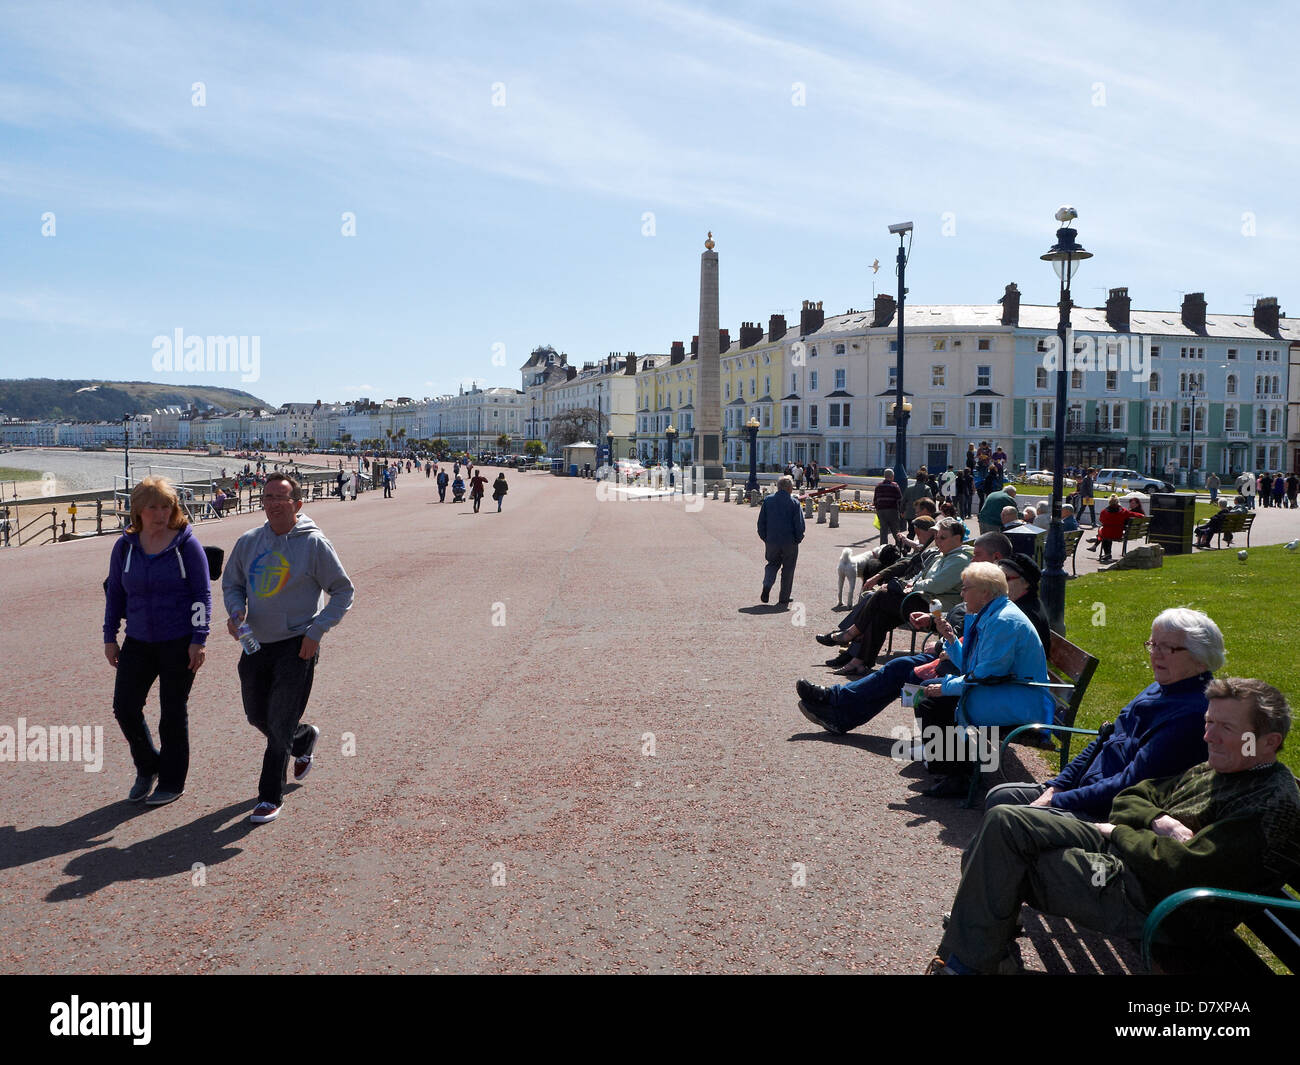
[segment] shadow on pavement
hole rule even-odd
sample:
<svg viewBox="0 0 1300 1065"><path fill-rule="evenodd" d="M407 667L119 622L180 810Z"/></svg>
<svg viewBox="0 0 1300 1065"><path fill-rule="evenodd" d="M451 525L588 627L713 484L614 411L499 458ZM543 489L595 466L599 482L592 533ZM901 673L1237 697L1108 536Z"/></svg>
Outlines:
<svg viewBox="0 0 1300 1065"><path fill-rule="evenodd" d="M232 845L260 827L247 821L247 815L256 801L255 796L208 814L190 823L125 848L103 846L73 858L64 869L65 874L79 879L57 886L46 897L46 902L59 902L89 895L115 882L157 879L191 871L195 863L212 866L237 856L243 849ZM239 819L222 829L221 824L235 816Z"/></svg>
<svg viewBox="0 0 1300 1065"><path fill-rule="evenodd" d="M22 832L12 825L0 826L0 869L12 868L64 854L99 846L106 841L105 836L120 825L149 811L143 803L129 803L124 799L87 813L67 823L55 826L38 826Z"/></svg>
<svg viewBox="0 0 1300 1065"><path fill-rule="evenodd" d="M788 613L790 608L788 604L759 604L752 606L739 608L738 612L743 614L762 615L760 614Z"/></svg>

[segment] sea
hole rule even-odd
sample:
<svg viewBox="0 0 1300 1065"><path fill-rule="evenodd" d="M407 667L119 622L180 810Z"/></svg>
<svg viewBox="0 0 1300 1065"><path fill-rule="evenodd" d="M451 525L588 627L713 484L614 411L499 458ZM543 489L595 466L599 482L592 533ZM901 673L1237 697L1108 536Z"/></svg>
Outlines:
<svg viewBox="0 0 1300 1065"><path fill-rule="evenodd" d="M50 474L55 482L55 489L44 488L45 494L61 494L83 491L112 490L115 478L124 474L124 459L121 450L102 452L56 449L22 448L0 454L0 466L30 470L40 473L45 481ZM242 470L246 461L234 455L212 456L182 452L133 451L129 454L133 480L154 473L176 480L194 480L205 476L220 475L223 468L229 476ZM0 486L0 499L29 498L42 496L42 481L4 481ZM284 458L269 454L266 460L269 469ZM319 462L322 456L313 456Z"/></svg>

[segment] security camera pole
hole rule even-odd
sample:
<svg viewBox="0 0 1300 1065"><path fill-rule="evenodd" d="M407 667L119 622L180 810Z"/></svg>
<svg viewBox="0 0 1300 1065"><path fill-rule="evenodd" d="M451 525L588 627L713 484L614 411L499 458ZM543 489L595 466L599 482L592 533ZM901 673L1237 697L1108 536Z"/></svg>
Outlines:
<svg viewBox="0 0 1300 1065"><path fill-rule="evenodd" d="M896 453L893 465L896 483L902 491L908 487L906 467L906 434L910 413L904 409L904 309L907 290L905 286L905 271L907 259L902 237L913 232L913 222L889 225L889 233L898 235L900 241L897 257L898 294L897 299L897 359L896 392L894 411L896 426Z"/></svg>

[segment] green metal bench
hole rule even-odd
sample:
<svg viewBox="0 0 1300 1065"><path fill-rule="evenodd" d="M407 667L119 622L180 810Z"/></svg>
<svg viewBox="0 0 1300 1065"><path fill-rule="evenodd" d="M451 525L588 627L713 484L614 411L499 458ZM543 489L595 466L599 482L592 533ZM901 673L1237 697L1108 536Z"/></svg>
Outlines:
<svg viewBox="0 0 1300 1065"><path fill-rule="evenodd" d="M1162 900L1148 916L1142 937L1142 958L1147 970L1184 973L1212 973L1216 976L1273 974L1274 968L1255 945L1242 938L1241 929L1246 929L1292 974L1300 973L1300 898L1293 897L1296 887L1283 887L1292 894L1273 896L1202 887L1181 890ZM1290 885L1300 884L1300 877L1294 870L1288 880Z"/></svg>

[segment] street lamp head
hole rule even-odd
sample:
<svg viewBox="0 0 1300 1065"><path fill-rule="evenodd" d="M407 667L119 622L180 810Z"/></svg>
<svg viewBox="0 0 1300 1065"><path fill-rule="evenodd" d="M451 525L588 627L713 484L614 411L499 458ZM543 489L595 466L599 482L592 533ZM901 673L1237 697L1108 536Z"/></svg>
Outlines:
<svg viewBox="0 0 1300 1065"><path fill-rule="evenodd" d="M1048 252L1039 257L1044 261L1051 262L1057 275L1067 286L1072 278L1077 275L1080 262L1092 257L1092 253L1087 251L1076 240L1077 230L1067 227L1063 227L1057 230L1057 241ZM1062 207L1057 213L1058 220L1065 221L1071 220L1078 215L1072 207ZM1068 214L1068 218L1061 217Z"/></svg>
<svg viewBox="0 0 1300 1065"><path fill-rule="evenodd" d="M674 426L670 424L665 431L665 435L669 437L674 437L677 435L678 431Z"/></svg>
<svg viewBox="0 0 1300 1065"><path fill-rule="evenodd" d="M746 423L746 428L752 430L756 430L761 427L757 417L751 417Z"/></svg>
<svg viewBox="0 0 1300 1065"><path fill-rule="evenodd" d="M899 235L913 231L913 223L909 221L903 223L893 224L888 227L890 233Z"/></svg>

